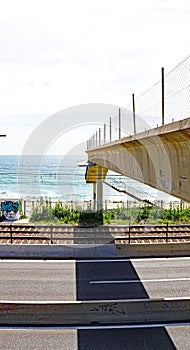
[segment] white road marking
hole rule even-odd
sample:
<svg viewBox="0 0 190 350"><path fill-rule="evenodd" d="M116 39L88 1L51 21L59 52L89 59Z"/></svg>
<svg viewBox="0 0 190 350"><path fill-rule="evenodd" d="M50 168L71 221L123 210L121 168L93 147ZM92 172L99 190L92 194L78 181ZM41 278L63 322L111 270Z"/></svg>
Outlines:
<svg viewBox="0 0 190 350"><path fill-rule="evenodd" d="M8 259L4 259L0 258L0 263L23 263L21 264L28 263L44 263L48 262L49 263L55 263L60 264L60 262L69 263L74 263L77 261L74 259L67 259L63 260L59 259L54 259L56 260L46 258L38 259Z"/></svg>
<svg viewBox="0 0 190 350"><path fill-rule="evenodd" d="M76 325L72 326L24 326L0 326L0 331L9 330L15 331L32 330L46 330L44 331L53 330L57 331L60 330L73 330L82 329L86 330L91 329L91 330L98 329L121 329L142 328L147 328L168 327L177 327L181 326L188 327L190 326L190 322L172 322L170 323L162 323L142 324L123 324L103 325L92 325L80 326Z"/></svg>
<svg viewBox="0 0 190 350"><path fill-rule="evenodd" d="M114 262L139 262L156 261L168 261L173 260L171 261L186 260L190 260L190 257L164 257L162 258L125 258L119 259L115 258L111 259L78 259L74 260L77 262L84 263L102 263L107 262L105 263Z"/></svg>
<svg viewBox="0 0 190 350"><path fill-rule="evenodd" d="M67 263L73 262L78 263L106 263L113 262L111 263L118 262L137 262L158 261L165 261L165 262L169 261L190 260L190 256L188 257L173 257L153 258L115 258L103 259L105 258L99 259L101 258L97 259L96 258L92 259L51 259L47 258L37 259L13 259L15 258L10 259L0 258L0 263L11 263L15 262L20 263L29 263L27 262L34 263L45 262L52 263L56 263L58 264L62 262Z"/></svg>
<svg viewBox="0 0 190 350"><path fill-rule="evenodd" d="M145 283L160 282L164 282L181 281L189 281L190 279L190 277L186 277L182 278L174 278L156 279L145 279L139 280L141 279L127 280L111 280L93 281L89 281L89 284L119 284L136 283Z"/></svg>

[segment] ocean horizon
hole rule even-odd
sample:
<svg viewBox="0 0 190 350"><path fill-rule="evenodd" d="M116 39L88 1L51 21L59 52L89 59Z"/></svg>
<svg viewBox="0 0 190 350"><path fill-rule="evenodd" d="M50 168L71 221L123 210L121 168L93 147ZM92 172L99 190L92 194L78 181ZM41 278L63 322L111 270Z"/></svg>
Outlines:
<svg viewBox="0 0 190 350"><path fill-rule="evenodd" d="M86 160L81 160L79 155L67 155L63 156L59 155L27 156L11 155L0 155L0 200L12 199L35 200L42 198L53 201L76 201L76 202L92 200L92 185L85 182L85 174L86 168L79 165ZM113 184L120 189L124 189L142 199L149 199L153 201L157 201L161 200L168 201L177 199L138 182L108 170L107 181ZM104 201L125 201L129 200L133 201L134 199L127 195L112 189L104 184Z"/></svg>

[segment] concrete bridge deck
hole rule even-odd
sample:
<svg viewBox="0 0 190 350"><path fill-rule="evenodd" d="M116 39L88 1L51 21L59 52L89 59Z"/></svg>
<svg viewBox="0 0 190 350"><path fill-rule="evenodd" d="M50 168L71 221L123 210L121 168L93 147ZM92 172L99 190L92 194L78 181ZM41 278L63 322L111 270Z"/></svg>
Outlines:
<svg viewBox="0 0 190 350"><path fill-rule="evenodd" d="M92 162L101 167L106 168L131 178L186 201L190 201L190 176L189 172L190 168L190 118L175 122L152 129L133 135L87 150L88 158L89 162Z"/></svg>

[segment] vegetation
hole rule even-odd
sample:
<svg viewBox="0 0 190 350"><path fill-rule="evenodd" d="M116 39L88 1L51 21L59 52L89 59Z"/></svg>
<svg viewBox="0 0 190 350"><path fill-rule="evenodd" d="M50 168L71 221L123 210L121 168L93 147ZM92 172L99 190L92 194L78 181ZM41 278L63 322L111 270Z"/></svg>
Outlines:
<svg viewBox="0 0 190 350"><path fill-rule="evenodd" d="M79 208L71 209L67 206L63 206L61 202L57 203L54 208L51 208L51 204L47 202L42 201L32 212L30 220L32 222L41 222L57 224L74 224L78 225L93 224L108 224L110 223L127 224L130 222L132 224L141 224L148 223L152 224L167 223L171 224L174 223L190 223L190 208L183 209L178 207L173 209L171 207L168 209L163 209L156 206L155 207L149 206L144 206L140 208L121 208L106 210L102 212L88 211L83 211Z"/></svg>

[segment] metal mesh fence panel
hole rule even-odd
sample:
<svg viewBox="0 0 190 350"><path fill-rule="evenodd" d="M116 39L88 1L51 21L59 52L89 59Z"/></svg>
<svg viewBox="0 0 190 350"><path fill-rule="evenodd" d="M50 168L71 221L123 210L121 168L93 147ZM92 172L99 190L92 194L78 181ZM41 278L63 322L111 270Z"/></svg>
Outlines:
<svg viewBox="0 0 190 350"><path fill-rule="evenodd" d="M146 91L136 99L135 104L136 116L136 120L137 132L141 132L148 129L155 127L161 122L161 83L160 81L156 83L156 84Z"/></svg>
<svg viewBox="0 0 190 350"><path fill-rule="evenodd" d="M185 119L190 117L190 56L188 56L164 77L164 124L172 123L172 122ZM142 132L162 125L162 81L160 80L150 88L145 91L145 92L135 99L135 115L136 133ZM106 129L106 137L101 136L101 144L107 143L134 134L133 106L131 102L126 109L121 108L120 121L119 120L119 110L117 115L111 118L111 132L109 123L107 120ZM95 135L90 139L89 148L92 148L97 145ZM104 135L104 131L101 127L101 135Z"/></svg>
<svg viewBox="0 0 190 350"><path fill-rule="evenodd" d="M173 121L181 120L190 117L190 55L186 59L179 64L171 71L166 75L165 80L165 124L169 123Z"/></svg>

